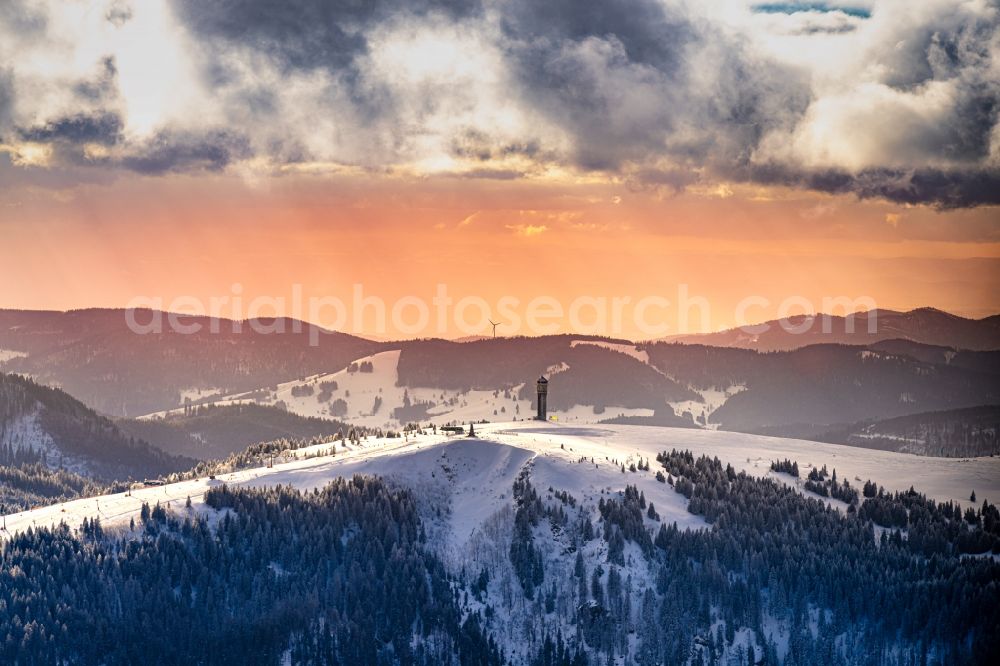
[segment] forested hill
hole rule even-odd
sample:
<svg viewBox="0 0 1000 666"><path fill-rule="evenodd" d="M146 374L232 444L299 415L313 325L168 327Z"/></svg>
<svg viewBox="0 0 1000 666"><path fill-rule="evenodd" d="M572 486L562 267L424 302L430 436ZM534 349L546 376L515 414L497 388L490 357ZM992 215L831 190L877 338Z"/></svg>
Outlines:
<svg viewBox="0 0 1000 666"><path fill-rule="evenodd" d="M586 336L553 335L537 337L510 337L460 342L436 339L408 341L400 346L402 350L397 370L399 385L411 387L430 387L455 390L488 389L511 387L527 382L531 382L550 368L559 366L568 361L575 341L613 342L631 344L627 341ZM607 357L610 363L618 359Z"/></svg>
<svg viewBox="0 0 1000 666"><path fill-rule="evenodd" d="M35 529L9 537L0 554L0 648L2 663L126 664L155 653L157 663L456 664L538 666L702 664L840 665L987 664L1000 651L1000 566L991 555L1000 552L1000 513L989 501L965 507L928 498L915 490L891 493L870 481L859 487L813 466L804 489L785 481L799 466L776 460L768 477L752 476L717 459L672 449L613 471L601 484L599 499L585 497L577 483L602 465L591 458L563 458L566 473L553 476L551 455L509 471L502 511L482 515L462 557L448 557L449 514L461 510L428 484L388 483L369 477L335 478L322 488L231 488L216 480L200 505L141 505L131 523L105 532L99 520L87 518L75 533L66 527ZM458 450L431 452L441 484L467 472ZM678 527L677 506L699 522ZM471 451L500 445L462 438Z"/></svg>
<svg viewBox="0 0 1000 666"><path fill-rule="evenodd" d="M211 490L205 500L211 508L228 511L215 529L194 516L168 516L159 505L144 508L137 532L115 539L105 537L98 521L87 522L77 538L67 528L16 535L4 546L0 572L21 571L22 575L0 575L0 594L7 602L0 611L0 662L31 664L123 664L153 662L163 664L280 664L381 664L433 665L455 663L491 666L503 663L499 649L481 632L478 615L462 615L452 590L457 581L428 550L412 497L406 491L390 490L378 480L335 481L321 492L304 494L283 487L267 490Z"/></svg>
<svg viewBox="0 0 1000 666"><path fill-rule="evenodd" d="M181 317L181 323L202 325L200 332L139 335L128 330L123 310L89 310L64 313L0 311L0 368L30 373L39 382L61 387L98 412L125 417L180 409L188 398L195 404L255 401L274 406L284 405L301 416L326 416L370 427L397 428L416 420L462 421L522 417L533 412L534 380L543 373L551 380L548 402L551 415L563 420L598 422L604 420L816 437L850 424L883 420L915 414L1000 404L1000 351L970 351L901 339L879 340L870 345L816 344L787 351L765 352L747 349L661 342L634 344L626 340L572 335L500 338L458 342L430 339L378 343L332 332L323 333L314 347L308 326L289 320L270 320L272 333L258 333L248 322L219 321L213 333L211 320ZM169 450L201 458L223 456L259 440L332 434L325 423L299 422L276 411L203 414L184 424L120 426ZM852 437L850 443L865 445L865 438Z"/></svg>
<svg viewBox="0 0 1000 666"><path fill-rule="evenodd" d="M162 418L144 419L123 419L116 421L121 430L134 437L144 439L164 451L201 460L221 458L243 450L251 444L280 439L308 439L316 437L330 437L349 432L353 427L340 421L323 418L303 417L278 407L247 403L230 405L207 405L191 407L187 412L174 412Z"/></svg>
<svg viewBox="0 0 1000 666"><path fill-rule="evenodd" d="M32 452L36 458L51 468L63 468L100 480L154 477L190 468L196 462L192 459L168 454L142 440L123 433L113 421L97 413L63 391L40 385L29 379L16 375L0 373L0 444L10 451Z"/></svg>
<svg viewBox="0 0 1000 666"><path fill-rule="evenodd" d="M1000 352L961 352L949 350L950 354L930 355L926 347L899 342L889 350L844 345L820 344L785 352L762 353L750 350L667 343L641 345L652 365L674 379L697 389L736 386L741 389L710 414L710 420L725 429L749 432L768 432L772 429L796 427L799 436L810 436L831 430L829 426L873 419L884 419L911 414L1000 403L1000 375L997 370Z"/></svg>
<svg viewBox="0 0 1000 666"><path fill-rule="evenodd" d="M830 430L812 437L816 440L931 456L967 457L1000 455L1000 406L992 405L960 409L921 413L877 421L865 421Z"/></svg>
<svg viewBox="0 0 1000 666"><path fill-rule="evenodd" d="M57 385L102 413L117 416L137 416L182 405L182 393L195 390L229 392L248 390L320 372L333 372L346 366L350 361L377 351L383 345L342 333L323 331L312 345L310 326L290 319L255 320L256 324L204 317L174 315L183 329L173 330L164 312L138 311L134 320L145 325L160 317L163 332L137 333L130 330L124 309L90 309L64 312L0 310L0 349L12 357L3 364L4 372L28 373L42 383ZM178 332L189 327L199 327L195 332Z"/></svg>

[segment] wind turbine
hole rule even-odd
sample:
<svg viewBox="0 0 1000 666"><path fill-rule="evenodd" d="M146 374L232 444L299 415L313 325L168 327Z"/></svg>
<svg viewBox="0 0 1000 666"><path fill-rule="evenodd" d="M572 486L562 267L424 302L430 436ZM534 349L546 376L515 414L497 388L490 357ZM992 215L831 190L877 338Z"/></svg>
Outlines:
<svg viewBox="0 0 1000 666"><path fill-rule="evenodd" d="M489 322L493 327L493 337L495 340L496 336L496 327L501 323L497 322L493 322L492 320L488 320Z"/></svg>

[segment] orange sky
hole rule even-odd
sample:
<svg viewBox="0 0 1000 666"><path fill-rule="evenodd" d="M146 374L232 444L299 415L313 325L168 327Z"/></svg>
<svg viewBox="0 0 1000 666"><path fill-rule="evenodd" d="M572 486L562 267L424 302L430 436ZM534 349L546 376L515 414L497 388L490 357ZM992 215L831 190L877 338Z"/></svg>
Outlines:
<svg viewBox="0 0 1000 666"><path fill-rule="evenodd" d="M231 299L213 311L225 316L293 314L368 336L486 334L488 318L504 320L498 334L582 331L637 338L719 329L841 303L838 308L931 306L976 318L1000 311L1000 126L994 105L999 12L984 2L926 2L901 14L898 1L868 0L849 10L839 3L631 2L502 2L474 12L463 3L381 3L371 12L319 1L259 3L152 0L112 7L104 0L36 0L0 13L0 307L37 308L144 305L187 311L208 310L212 299ZM374 305L355 321L355 285L389 309L384 327ZM441 284L466 318L426 311ZM328 310L309 311L309 299L327 297ZM532 302L553 317L529 317Z"/></svg>
<svg viewBox="0 0 1000 666"><path fill-rule="evenodd" d="M110 185L78 187L58 195L31 189L6 192L0 214L0 306L37 309L127 305L139 297L176 309L208 308L210 298L230 296L238 283L244 309L222 308L221 315L273 314L275 307L261 302L257 311L246 310L255 297L277 298L280 312L309 318L309 296L340 298L349 308L345 330L389 338L413 333L421 317L414 307L402 316L404 327L394 327L390 308L401 297L416 297L430 304L440 283L456 301L468 295L484 299L496 321L499 298L517 298L523 325L506 333L540 333L523 322L525 305L537 296L553 297L565 313L546 321L561 330L581 330L636 338L720 328L822 306L824 298L869 298L880 307L901 309L929 305L973 317L1000 312L1000 240L996 232L997 209L987 207L949 212L791 190L723 185L710 191L637 191L617 182L500 181L480 179L343 176L316 178L289 175L260 186L231 177L122 178ZM645 310L644 329L627 310L618 324L582 305L574 326L565 312L577 297L629 298L631 306L650 296L664 298ZM434 318L416 334L456 337L481 329L481 313L474 308L466 312L464 327L450 315L443 329ZM386 325L380 326L372 309L357 323L350 308L354 285L387 303ZM685 319L678 305L679 289L708 301L709 309L694 308ZM318 323L335 324L333 311L318 310ZM296 285L301 285L302 306L291 304ZM754 299L739 318L736 306L746 298Z"/></svg>

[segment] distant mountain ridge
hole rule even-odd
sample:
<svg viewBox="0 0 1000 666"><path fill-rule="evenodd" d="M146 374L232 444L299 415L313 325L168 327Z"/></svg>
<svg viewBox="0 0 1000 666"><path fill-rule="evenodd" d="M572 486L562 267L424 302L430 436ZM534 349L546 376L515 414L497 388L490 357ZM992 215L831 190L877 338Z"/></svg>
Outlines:
<svg viewBox="0 0 1000 666"><path fill-rule="evenodd" d="M197 389L226 392L246 390L322 371L335 371L351 361L381 348L381 344L338 332L322 331L315 346L310 344L310 324L289 319L258 319L262 331L284 325L285 333L261 333L247 321L240 325L228 319L214 320L219 332L212 332L212 318L176 315L182 326L200 325L199 332L179 333L164 325L163 332L138 334L129 329L124 309L90 309L65 312L0 310L0 350L15 353L0 366L0 371L28 374L41 383L58 386L102 413L117 416L135 416L182 404L182 396ZM165 314L141 309L135 319L142 324Z"/></svg>
<svg viewBox="0 0 1000 666"><path fill-rule="evenodd" d="M643 346L650 358L650 363L678 381L699 389L735 385L743 387L711 413L711 420L723 429L747 432L764 432L769 428L809 424L825 431L822 426L896 417L916 413L1000 403L1000 352L950 351L950 362L927 362L906 353L882 351L878 345L863 347L834 344L819 344L794 350L763 353L752 350L671 343L657 343ZM926 354L928 347L900 341L898 345Z"/></svg>
<svg viewBox="0 0 1000 666"><path fill-rule="evenodd" d="M248 393L225 396L224 405L250 401L281 406L305 417L334 415L350 423L379 428L398 428L411 421L437 423L525 419L534 415L534 379L543 372L549 379L549 416L564 423L611 423L700 427L811 438L852 423L877 421L916 414L1000 404L1000 352L960 351L895 339L867 347L823 343L785 352L760 352L744 349L663 343L634 345L618 341L554 336L546 338L517 338L464 344L438 340L412 341L397 350L380 352L335 374L313 376Z"/></svg>
<svg viewBox="0 0 1000 666"><path fill-rule="evenodd" d="M748 349L760 351L785 351L819 343L830 343L868 346L885 340L903 339L926 344L978 351L1000 350L1000 314L978 319L970 319L932 308L926 307L904 312L883 309L860 312L845 316L823 314L794 316L780 320L773 320L752 326L728 329L714 333L672 336L664 341Z"/></svg>
<svg viewBox="0 0 1000 666"><path fill-rule="evenodd" d="M818 436L849 424L873 422L916 414L1000 404L1000 351L978 351L902 338L878 339L866 345L828 342L816 335L813 344L788 350L765 350L673 342L638 343L596 336L493 337L465 342L431 339L379 343L336 333L323 334L319 347L310 346L305 333L292 332L265 334L227 331L231 322L222 322L221 333L136 335L127 330L121 310L65 313L0 313L0 371L16 370L65 389L99 411L138 416L168 414L168 422L135 425L129 432L176 452L199 457L222 456L257 440L328 435L334 421L371 428L396 429L412 423L529 419L534 413L534 381L543 374L550 378L549 414L563 422L593 423L604 421L699 427L748 432L788 432ZM892 332L920 330L928 339L970 340L959 333L971 321L975 327L992 326L991 320L966 320L926 309L899 319ZM175 420L185 400L236 408L204 414L196 426L193 420ZM879 330L888 336L887 317L882 313ZM261 410L237 408L255 402Z"/></svg>

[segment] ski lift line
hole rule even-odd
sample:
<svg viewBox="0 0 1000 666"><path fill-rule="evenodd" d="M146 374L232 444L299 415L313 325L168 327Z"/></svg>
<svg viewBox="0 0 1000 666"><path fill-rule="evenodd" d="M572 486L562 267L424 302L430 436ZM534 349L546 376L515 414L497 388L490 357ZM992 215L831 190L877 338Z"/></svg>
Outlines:
<svg viewBox="0 0 1000 666"><path fill-rule="evenodd" d="M131 509L117 513L104 516L108 519L113 519L125 516L131 514L135 513L135 509ZM206 492L198 493L189 496L192 498L192 499L202 497L206 494L207 490ZM179 498L173 498L167 502L172 501Z"/></svg>

